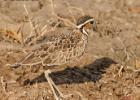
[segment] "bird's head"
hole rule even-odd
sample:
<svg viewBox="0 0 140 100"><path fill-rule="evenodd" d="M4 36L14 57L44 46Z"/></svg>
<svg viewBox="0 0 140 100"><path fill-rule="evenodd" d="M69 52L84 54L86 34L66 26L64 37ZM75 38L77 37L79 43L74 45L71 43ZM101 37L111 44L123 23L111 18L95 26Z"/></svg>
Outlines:
<svg viewBox="0 0 140 100"><path fill-rule="evenodd" d="M91 30L96 30L97 29L96 22L94 18L90 16L84 16L80 18L79 18L77 22L77 28L81 30L81 31L87 35L89 34L87 33Z"/></svg>

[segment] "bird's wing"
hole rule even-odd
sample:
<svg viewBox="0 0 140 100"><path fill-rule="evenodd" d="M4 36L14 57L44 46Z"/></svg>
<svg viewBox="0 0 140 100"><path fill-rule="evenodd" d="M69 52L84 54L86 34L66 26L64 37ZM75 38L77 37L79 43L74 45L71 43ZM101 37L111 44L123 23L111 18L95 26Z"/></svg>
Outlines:
<svg viewBox="0 0 140 100"><path fill-rule="evenodd" d="M25 56L23 60L18 63L22 63L22 65L33 65L41 63L44 65L50 66L55 65L59 65L67 63L69 60L79 55L78 53L77 55L79 48L76 47L79 46L81 39L82 38L80 34L79 35L77 31L71 31L73 32L68 32L70 33L56 35L52 37L49 37L47 41L45 42L41 42L35 45L39 45L37 47L32 50L31 51L27 56Z"/></svg>
<svg viewBox="0 0 140 100"><path fill-rule="evenodd" d="M49 56L47 56L41 59L43 59L43 64L46 65L50 66L53 65L59 65L64 64L74 59L79 56L84 52L82 39L82 35L79 30L74 30L69 33L67 34L62 34L57 38L55 38L55 40L48 49L47 51L48 55Z"/></svg>

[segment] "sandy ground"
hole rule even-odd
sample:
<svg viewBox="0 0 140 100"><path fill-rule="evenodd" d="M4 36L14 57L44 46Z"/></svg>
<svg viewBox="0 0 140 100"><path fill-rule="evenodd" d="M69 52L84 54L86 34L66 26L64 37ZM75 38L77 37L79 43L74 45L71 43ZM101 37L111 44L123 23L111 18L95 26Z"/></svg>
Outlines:
<svg viewBox="0 0 140 100"><path fill-rule="evenodd" d="M51 76L54 81L57 85L60 90L64 94L73 94L73 96L68 98L68 100L140 100L140 19L140 0L54 0L54 9L52 12L52 6L50 0L2 0L0 2L0 78L1 76L0 85L0 99L3 100L54 100L54 97L50 88L44 76L42 67L39 71L37 66L27 66L24 68L12 69L5 64L12 64L25 55L24 49L29 47L27 46L24 47L22 43L21 32L23 33L23 37L26 37L30 34L33 27L30 23L29 19L36 25L38 25L38 28L47 25L48 30L49 29L55 26L61 28L66 26L73 27L72 25L67 23L67 19L68 20L74 23L77 19L83 15L89 15L93 16L96 20L98 29L96 32L92 32L89 36L89 40L88 49L83 57L78 61L74 63L56 67L51 69L53 69ZM62 18L58 20L55 16L53 16L53 12ZM13 35L14 39L8 38L9 33ZM28 15L24 8L24 1L28 11ZM18 31L21 26L23 28L19 31ZM58 21L60 24L56 25ZM39 32L39 28L37 31Z"/></svg>

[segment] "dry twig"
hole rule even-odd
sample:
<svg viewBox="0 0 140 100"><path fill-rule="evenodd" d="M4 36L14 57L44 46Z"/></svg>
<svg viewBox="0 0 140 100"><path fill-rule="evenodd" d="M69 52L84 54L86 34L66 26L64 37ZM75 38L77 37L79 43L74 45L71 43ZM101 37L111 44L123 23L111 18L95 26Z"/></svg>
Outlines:
<svg viewBox="0 0 140 100"><path fill-rule="evenodd" d="M4 93L8 96L9 96L9 94L6 90L7 84L6 81L5 83L3 77L0 77L0 79Z"/></svg>

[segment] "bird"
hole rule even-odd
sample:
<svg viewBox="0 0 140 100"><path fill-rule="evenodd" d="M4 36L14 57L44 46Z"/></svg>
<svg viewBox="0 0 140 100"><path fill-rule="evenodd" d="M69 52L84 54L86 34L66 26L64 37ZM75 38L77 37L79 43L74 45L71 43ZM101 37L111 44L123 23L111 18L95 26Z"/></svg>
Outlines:
<svg viewBox="0 0 140 100"><path fill-rule="evenodd" d="M50 36L47 36L47 35L36 40L36 46L27 53L22 59L22 60L16 62L15 64L11 65L14 68L16 68L20 66L33 65L41 64L44 66L49 66L49 67L53 66L57 66L65 64L73 60L75 60L79 58L84 55L86 48L87 50L88 40L90 30L94 30L98 27L96 27L96 22L94 18L88 15L87 15L80 17L77 21L76 26L75 28L71 28L67 27L59 32L59 29L57 30L55 35L54 36L52 32ZM53 81L50 77L51 70L49 69L44 72L49 85L51 88L56 100L60 100L60 98L64 98L65 96L59 90Z"/></svg>

